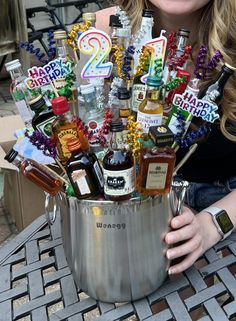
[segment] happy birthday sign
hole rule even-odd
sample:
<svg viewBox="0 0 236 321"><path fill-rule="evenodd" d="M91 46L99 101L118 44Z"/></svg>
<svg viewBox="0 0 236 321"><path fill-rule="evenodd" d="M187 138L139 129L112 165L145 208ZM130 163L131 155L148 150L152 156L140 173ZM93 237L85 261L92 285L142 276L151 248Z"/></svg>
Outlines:
<svg viewBox="0 0 236 321"><path fill-rule="evenodd" d="M25 81L26 84L29 89L33 89L50 83L56 80L63 78L72 72L72 62L68 61L64 62L62 58L58 58L54 60L53 60L46 65L42 67L37 67L35 66L29 69L28 70L28 76L29 76Z"/></svg>
<svg viewBox="0 0 236 321"><path fill-rule="evenodd" d="M183 95L177 94L175 95L173 100L173 104L179 108L183 110L187 111L192 115L196 117L200 117L205 121L213 123L215 120L219 118L219 114L216 111L218 110L218 106L212 102L207 100L203 100L199 99L190 92L186 90Z"/></svg>

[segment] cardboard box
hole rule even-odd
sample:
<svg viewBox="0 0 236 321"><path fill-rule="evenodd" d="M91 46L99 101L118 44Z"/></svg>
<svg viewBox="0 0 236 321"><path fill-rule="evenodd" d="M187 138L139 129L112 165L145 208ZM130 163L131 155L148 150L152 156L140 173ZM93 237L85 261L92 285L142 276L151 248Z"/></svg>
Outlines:
<svg viewBox="0 0 236 321"><path fill-rule="evenodd" d="M15 223L18 230L22 230L36 218L46 212L45 211L44 205L45 199L45 195L43 191L33 183L23 176L15 166L4 160L5 153L8 152L15 142L14 134L15 130L24 127L24 125L19 115L14 115L0 118L0 167L4 173L4 178L3 201L5 210L10 214L12 219Z"/></svg>

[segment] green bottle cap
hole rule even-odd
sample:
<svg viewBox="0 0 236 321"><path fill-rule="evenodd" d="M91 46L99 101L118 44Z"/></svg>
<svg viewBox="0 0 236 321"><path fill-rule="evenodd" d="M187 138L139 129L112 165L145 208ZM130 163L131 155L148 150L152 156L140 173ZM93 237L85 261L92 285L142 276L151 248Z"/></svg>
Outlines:
<svg viewBox="0 0 236 321"><path fill-rule="evenodd" d="M157 87L159 88L163 83L163 82L161 78L156 76L149 76L147 79L147 85L150 86Z"/></svg>

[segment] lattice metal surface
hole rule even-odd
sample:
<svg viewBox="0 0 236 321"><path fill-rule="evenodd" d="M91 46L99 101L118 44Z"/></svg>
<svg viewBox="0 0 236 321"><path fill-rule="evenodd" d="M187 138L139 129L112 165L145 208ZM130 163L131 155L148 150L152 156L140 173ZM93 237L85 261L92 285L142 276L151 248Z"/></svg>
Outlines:
<svg viewBox="0 0 236 321"><path fill-rule="evenodd" d="M236 270L236 235L234 234L210 250L191 268L181 275L170 278L156 292L141 300L123 304L110 304L96 301L76 288L71 272L67 264L62 244L59 219L50 230L43 216L34 222L4 247L0 249L0 321L10 321L14 320L29 321L56 321L60 320L73 321L110 321L121 320L132 321L136 320L155 321L174 320L185 321L194 319L198 315L197 319L202 321L215 320L221 321L228 320L236 320L236 279L233 270ZM211 281L214 275L214 282Z"/></svg>

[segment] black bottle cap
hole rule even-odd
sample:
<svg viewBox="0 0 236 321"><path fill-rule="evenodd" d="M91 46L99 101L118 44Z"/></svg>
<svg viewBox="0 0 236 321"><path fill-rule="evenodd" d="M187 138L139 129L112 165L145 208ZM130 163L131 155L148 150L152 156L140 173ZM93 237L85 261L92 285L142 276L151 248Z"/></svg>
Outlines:
<svg viewBox="0 0 236 321"><path fill-rule="evenodd" d="M34 99L30 101L29 102L30 109L33 111L35 111L39 109L45 105L45 101L43 97L41 95L39 96Z"/></svg>
<svg viewBox="0 0 236 321"><path fill-rule="evenodd" d="M124 128L122 121L119 119L112 121L110 125L110 131L113 132L119 132L123 131L123 126Z"/></svg>
<svg viewBox="0 0 236 321"><path fill-rule="evenodd" d="M225 63L222 68L222 69L231 75L233 74L236 69L236 68L226 63Z"/></svg>
<svg viewBox="0 0 236 321"><path fill-rule="evenodd" d="M186 29L184 29L182 28L178 30L178 36L183 36L188 38L189 36L190 31Z"/></svg>
<svg viewBox="0 0 236 321"><path fill-rule="evenodd" d="M117 94L117 98L120 100L126 100L131 98L131 92L125 87L121 87L119 88L118 89Z"/></svg>
<svg viewBox="0 0 236 321"><path fill-rule="evenodd" d="M6 155L5 155L4 159L8 161L10 163L12 163L14 159L15 159L18 154L17 150L16 152L12 147Z"/></svg>
<svg viewBox="0 0 236 321"><path fill-rule="evenodd" d="M122 24L119 19L119 16L117 15L110 15L109 26L112 27L122 28Z"/></svg>
<svg viewBox="0 0 236 321"><path fill-rule="evenodd" d="M154 11L149 9L144 9L142 15L143 17L147 17L152 18L154 14Z"/></svg>

